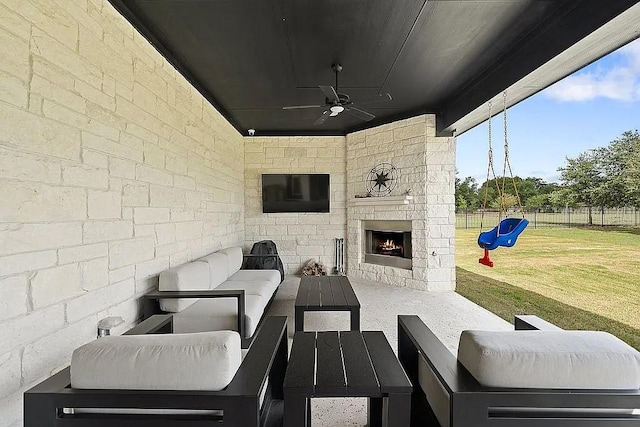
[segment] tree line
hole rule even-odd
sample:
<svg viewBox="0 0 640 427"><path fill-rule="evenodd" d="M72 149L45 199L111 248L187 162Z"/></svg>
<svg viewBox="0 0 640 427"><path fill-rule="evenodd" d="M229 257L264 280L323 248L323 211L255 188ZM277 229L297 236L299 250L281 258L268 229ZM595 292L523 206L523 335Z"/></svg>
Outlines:
<svg viewBox="0 0 640 427"><path fill-rule="evenodd" d="M498 177L480 184L472 177L461 179L456 176L455 189L456 212L477 210L482 208L498 210L503 206L509 209L518 208L516 189L524 209L551 212L559 208L585 206L589 209L589 223L593 208L640 207L640 133L636 130L625 132L606 146L584 151L574 158L566 158L565 165L559 168L560 176L560 183L549 183L540 178L534 177L523 178L515 176L512 184L511 178Z"/></svg>

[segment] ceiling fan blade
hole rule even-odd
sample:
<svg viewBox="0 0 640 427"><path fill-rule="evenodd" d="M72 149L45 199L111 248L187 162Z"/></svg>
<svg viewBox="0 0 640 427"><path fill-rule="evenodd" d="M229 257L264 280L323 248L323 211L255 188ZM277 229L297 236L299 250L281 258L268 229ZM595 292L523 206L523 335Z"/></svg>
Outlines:
<svg viewBox="0 0 640 427"><path fill-rule="evenodd" d="M314 125L319 125L325 122L326 120L330 115L331 111L329 110L325 110L322 114L314 123Z"/></svg>
<svg viewBox="0 0 640 427"><path fill-rule="evenodd" d="M366 104L370 104L380 102L384 102L392 100L391 94L387 93L382 93L384 94L378 94L372 97L369 97L361 100L353 101L353 103L360 105Z"/></svg>
<svg viewBox="0 0 640 427"><path fill-rule="evenodd" d="M345 107L345 111L348 113L365 121L369 121L375 118L375 116L374 115L367 112L354 107L349 106L351 107Z"/></svg>
<svg viewBox="0 0 640 427"><path fill-rule="evenodd" d="M282 108L283 110L300 109L313 108L317 108L324 107L324 105L299 105L297 106L286 106Z"/></svg>
<svg viewBox="0 0 640 427"><path fill-rule="evenodd" d="M332 86L324 86L320 85L319 87L325 95L330 102L340 103L340 100L335 90Z"/></svg>

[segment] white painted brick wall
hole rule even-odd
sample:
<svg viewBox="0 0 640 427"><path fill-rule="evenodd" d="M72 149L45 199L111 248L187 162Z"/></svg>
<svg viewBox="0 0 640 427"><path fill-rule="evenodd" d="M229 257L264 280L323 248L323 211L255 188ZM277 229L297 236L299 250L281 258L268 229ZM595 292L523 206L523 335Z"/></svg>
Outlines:
<svg viewBox="0 0 640 427"><path fill-rule="evenodd" d="M3 386L3 390L5 390L8 394L20 389L21 383L21 354L17 351L13 351L11 352L7 352L0 356L0 382Z"/></svg>
<svg viewBox="0 0 640 427"><path fill-rule="evenodd" d="M95 289L103 287L109 284L109 257L104 257L80 263L82 275L82 289L85 291L91 291Z"/></svg>
<svg viewBox="0 0 640 427"><path fill-rule="evenodd" d="M58 250L58 264L64 264L88 260L101 257L108 257L108 245L105 243L96 243L98 244L81 245L68 248L62 248Z"/></svg>
<svg viewBox="0 0 640 427"><path fill-rule="evenodd" d="M244 243L244 140L106 1L0 0L0 43L2 50L0 77L0 215L0 427L21 425L22 392L67 363L74 348L95 338L97 320L110 315L122 315L128 328L139 319L139 295L157 284L158 272L226 246Z"/></svg>
<svg viewBox="0 0 640 427"><path fill-rule="evenodd" d="M346 208L345 204L346 184L346 150L344 137L254 137L245 139L245 248L248 252L254 242L267 239L275 241L287 274L300 274L302 266L311 259L321 260L332 272L335 265L334 239L346 237ZM330 173L330 213L262 213L261 175L265 173Z"/></svg>
<svg viewBox="0 0 640 427"><path fill-rule="evenodd" d="M26 275L20 275L16 276L11 276L0 280L0 289L2 289L2 299L0 299L0 321L13 318L20 315L27 313L28 309L27 301L28 295L28 281Z"/></svg>
<svg viewBox="0 0 640 427"><path fill-rule="evenodd" d="M54 223L50 224L42 223L0 223L0 255L39 250L78 245L82 243L82 227L80 223Z"/></svg>
<svg viewBox="0 0 640 427"><path fill-rule="evenodd" d="M75 263L31 272L30 286L31 300L34 310L80 295L82 291L81 269L79 264Z"/></svg>
<svg viewBox="0 0 640 427"><path fill-rule="evenodd" d="M0 277L7 276L18 273L31 272L29 271L55 266L57 261L56 250L48 250L41 252L31 252L5 256L0 259Z"/></svg>

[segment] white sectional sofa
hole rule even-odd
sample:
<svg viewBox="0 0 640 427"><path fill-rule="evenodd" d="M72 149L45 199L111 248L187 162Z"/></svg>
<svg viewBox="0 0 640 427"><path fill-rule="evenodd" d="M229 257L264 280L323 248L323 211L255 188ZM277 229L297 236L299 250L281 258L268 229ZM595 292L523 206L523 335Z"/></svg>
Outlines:
<svg viewBox="0 0 640 427"><path fill-rule="evenodd" d="M267 308L275 295L281 280L280 272L276 270L241 270L243 256L241 247L229 247L199 259L162 272L159 278L159 290L145 296L149 299L158 299L160 311L173 314L174 333L185 333L224 330L238 330L244 339L243 344L248 343L255 332Z"/></svg>

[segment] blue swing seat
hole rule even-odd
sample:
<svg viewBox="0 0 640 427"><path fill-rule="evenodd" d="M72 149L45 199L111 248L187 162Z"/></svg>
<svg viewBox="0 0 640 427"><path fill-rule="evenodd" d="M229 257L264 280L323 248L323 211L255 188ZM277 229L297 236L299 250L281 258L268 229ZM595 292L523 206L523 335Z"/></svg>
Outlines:
<svg viewBox="0 0 640 427"><path fill-rule="evenodd" d="M521 218L505 218L495 227L491 231L481 232L478 238L478 245L482 248L490 250L493 250L500 246L507 247L512 247L516 242L517 238L520 234L527 226L529 222L527 219Z"/></svg>

